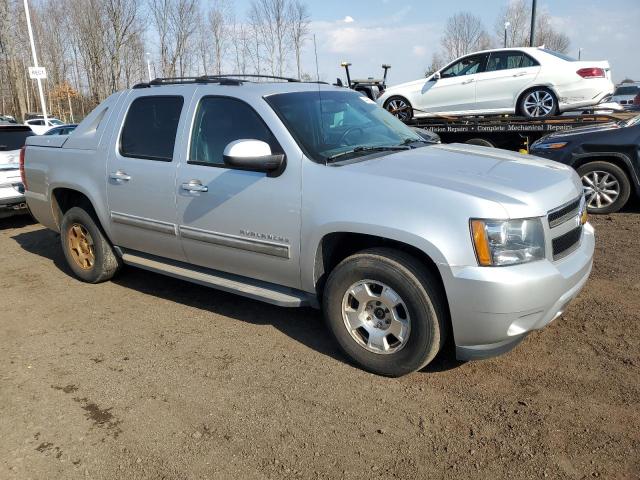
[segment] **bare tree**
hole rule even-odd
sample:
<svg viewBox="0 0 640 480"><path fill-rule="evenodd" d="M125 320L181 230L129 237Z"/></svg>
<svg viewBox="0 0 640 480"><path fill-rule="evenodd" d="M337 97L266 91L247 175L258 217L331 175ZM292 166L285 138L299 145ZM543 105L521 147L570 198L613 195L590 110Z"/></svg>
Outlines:
<svg viewBox="0 0 640 480"><path fill-rule="evenodd" d="M139 26L137 22L139 11L139 0L103 0L106 30L105 34L106 46L108 57L108 71L110 74L110 91L113 92L121 88L121 81L123 64L122 61L125 49L130 47L129 43L132 43L137 35Z"/></svg>
<svg viewBox="0 0 640 480"><path fill-rule="evenodd" d="M437 52L432 55L432 59L430 64L427 68L425 72L425 77L427 77L439 70L447 63L444 59L440 53Z"/></svg>
<svg viewBox="0 0 640 480"><path fill-rule="evenodd" d="M309 34L310 16L307 5L298 0L294 0L290 3L288 15L290 24L289 29L292 42L295 54L297 70L297 78L301 79L301 52L304 44Z"/></svg>
<svg viewBox="0 0 640 480"><path fill-rule="evenodd" d="M231 14L229 5L226 0L214 0L212 7L209 12L208 16L209 22L209 26L213 48L214 70L214 74L221 74L223 69L223 62L225 54L230 37L231 30L230 25L230 18Z"/></svg>
<svg viewBox="0 0 640 480"><path fill-rule="evenodd" d="M446 59L451 60L476 51L490 48L491 44L491 40L484 27L481 20L468 12L461 12L449 18L447 22L441 43Z"/></svg>
<svg viewBox="0 0 640 480"><path fill-rule="evenodd" d="M257 33L262 37L262 43L269 61L272 75L282 76L286 67L286 58L289 46L287 44L288 31L289 25L287 20L288 4L288 0L252 0L250 12L254 25L257 29Z"/></svg>
<svg viewBox="0 0 640 480"><path fill-rule="evenodd" d="M527 0L511 0L504 9L496 22L495 31L498 42L502 45L506 22L510 24L506 27L507 33L507 47L522 47L529 46L531 18L531 3ZM569 50L570 42L568 36L556 30L552 24L552 19L548 12L544 11L537 14L536 23L536 32L535 39L537 45L545 45L546 47L559 52L565 53Z"/></svg>

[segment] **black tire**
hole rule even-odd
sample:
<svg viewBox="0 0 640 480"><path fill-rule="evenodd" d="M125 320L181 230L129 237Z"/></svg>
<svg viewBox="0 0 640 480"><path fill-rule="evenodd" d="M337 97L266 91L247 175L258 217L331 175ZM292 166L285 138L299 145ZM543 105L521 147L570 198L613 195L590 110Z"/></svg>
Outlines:
<svg viewBox="0 0 640 480"><path fill-rule="evenodd" d="M493 143L485 139L479 138L474 138L467 140L465 143L467 144L488 147L492 147L491 148L495 147Z"/></svg>
<svg viewBox="0 0 640 480"><path fill-rule="evenodd" d="M547 118L558 114L559 110L558 100L555 94L550 89L542 87L535 87L523 93L518 101L517 108L518 114L528 118L534 118L538 119ZM527 111L525 104L526 99L532 94L537 94L545 97L549 95L553 102L552 108L547 113L541 114L537 114Z"/></svg>
<svg viewBox="0 0 640 480"><path fill-rule="evenodd" d="M616 199L611 203L598 208L595 199L590 202L590 195L587 196L588 208L589 213L598 214L604 214L615 213L624 207L630 197L631 191L631 183L629 178L625 171L617 165L607 161L592 161L577 168L577 171L582 180L583 186L587 187L589 184L585 178L599 172L603 172L612 176L618 183L618 187L619 193Z"/></svg>
<svg viewBox="0 0 640 480"><path fill-rule="evenodd" d="M399 119L404 122L408 122L412 120L414 115L413 109L411 103L405 98L401 96L392 96L385 102L384 107L390 113L395 116ZM394 107L394 102L399 102L405 105L401 110L396 110Z"/></svg>
<svg viewBox="0 0 640 480"><path fill-rule="evenodd" d="M94 216L93 212L89 213L82 207L71 207L64 215L61 223L60 234L62 248L68 264L76 277L87 283L100 283L111 279L121 267L121 261L114 251ZM79 264L78 257L74 252L70 238L71 228L85 230L94 259L92 263L84 262L84 267Z"/></svg>
<svg viewBox="0 0 640 480"><path fill-rule="evenodd" d="M368 371L385 376L396 377L421 369L434 359L444 344L446 335L447 318L446 298L441 286L432 273L417 259L403 252L388 248L375 248L362 251L343 260L329 275L323 297L323 308L327 324L342 351L356 364ZM371 352L356 341L346 327L343 317L343 298L351 286L362 280L378 281L392 288L402 299L407 308L410 321L410 332L403 347L397 351L386 354Z"/></svg>

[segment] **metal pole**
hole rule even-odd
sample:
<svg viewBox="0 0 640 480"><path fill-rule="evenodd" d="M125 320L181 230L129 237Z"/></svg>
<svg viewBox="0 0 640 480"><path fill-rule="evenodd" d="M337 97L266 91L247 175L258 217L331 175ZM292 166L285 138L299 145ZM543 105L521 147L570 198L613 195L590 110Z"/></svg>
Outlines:
<svg viewBox="0 0 640 480"><path fill-rule="evenodd" d="M34 39L33 34L28 3L28 0L24 0L24 5L29 37L30 41L34 65L34 67L38 67L38 64ZM42 86L41 79L38 77L37 82L39 93L42 111L45 123L46 124L48 120L44 94Z"/></svg>
<svg viewBox="0 0 640 480"><path fill-rule="evenodd" d="M579 48L579 51L578 60L581 60L581 56L582 48Z"/></svg>
<svg viewBox="0 0 640 480"><path fill-rule="evenodd" d="M530 39L530 47L534 47L535 36L536 14L536 8L537 0L532 0L532 11L531 18Z"/></svg>
<svg viewBox="0 0 640 480"><path fill-rule="evenodd" d="M504 46L506 49L507 45L507 28L511 25L510 22L505 22L504 25Z"/></svg>
<svg viewBox="0 0 640 480"><path fill-rule="evenodd" d="M150 54L149 52L145 53L145 54L147 61L148 79L150 83L152 80L151 68L150 59Z"/></svg>

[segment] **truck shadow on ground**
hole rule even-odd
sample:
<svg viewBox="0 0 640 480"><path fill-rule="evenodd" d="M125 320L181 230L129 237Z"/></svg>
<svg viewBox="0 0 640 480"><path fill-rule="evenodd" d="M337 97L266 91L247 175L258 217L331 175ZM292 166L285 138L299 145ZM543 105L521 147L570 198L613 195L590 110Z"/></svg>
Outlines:
<svg viewBox="0 0 640 480"><path fill-rule="evenodd" d="M324 355L345 363L351 362L340 352L325 326L320 311L309 308L283 308L154 273L131 267L125 267L113 281L117 285L149 295L245 322L257 325L271 325L281 332L304 345ZM25 251L51 260L57 268L69 276L73 276L67 264L61 249L59 235L52 231L42 228L36 230L20 233L11 236ZM435 360L422 371L427 372L442 372L458 367L464 363L455 360L452 345L448 345Z"/></svg>

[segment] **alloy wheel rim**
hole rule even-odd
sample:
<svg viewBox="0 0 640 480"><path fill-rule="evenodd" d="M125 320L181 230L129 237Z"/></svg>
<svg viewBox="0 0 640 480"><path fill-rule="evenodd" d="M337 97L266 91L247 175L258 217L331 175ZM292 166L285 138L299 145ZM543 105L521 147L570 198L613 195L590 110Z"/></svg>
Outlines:
<svg viewBox="0 0 640 480"><path fill-rule="evenodd" d="M394 99L389 102L387 106L387 110L393 115L402 120L409 120L409 105L404 101L400 99Z"/></svg>
<svg viewBox="0 0 640 480"><path fill-rule="evenodd" d="M605 208L613 204L618 198L620 194L620 185L617 179L608 172L595 170L587 173L582 176L582 181L586 198L587 206L593 209L598 209Z"/></svg>
<svg viewBox="0 0 640 480"><path fill-rule="evenodd" d="M398 293L387 285L379 281L366 279L354 283L347 289L342 302L342 314L345 327L353 339L362 347L370 352L378 354L390 354L398 352L405 346L409 337L411 324L408 310L405 303Z"/></svg>
<svg viewBox="0 0 640 480"><path fill-rule="evenodd" d="M95 261L94 242L88 231L83 225L77 223L73 223L67 232L67 239L69 251L74 262L83 270L89 270L94 267Z"/></svg>
<svg viewBox="0 0 640 480"><path fill-rule="evenodd" d="M536 90L527 95L524 102L524 108L527 114L531 117L538 117L548 115L553 110L555 103L553 96L549 92L542 90Z"/></svg>

